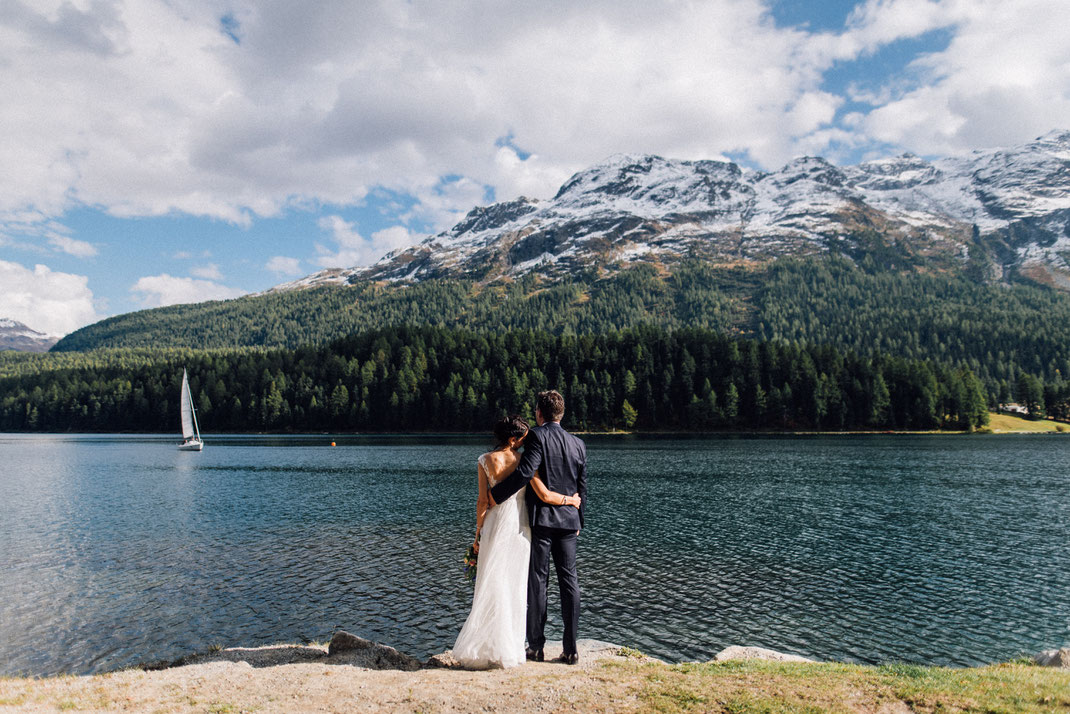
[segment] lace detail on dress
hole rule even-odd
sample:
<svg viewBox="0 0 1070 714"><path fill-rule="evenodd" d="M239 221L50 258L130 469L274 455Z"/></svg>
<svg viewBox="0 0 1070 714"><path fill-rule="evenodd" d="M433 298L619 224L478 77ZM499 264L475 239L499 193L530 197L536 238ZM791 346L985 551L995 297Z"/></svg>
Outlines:
<svg viewBox="0 0 1070 714"><path fill-rule="evenodd" d="M482 467L487 476L488 485L491 489L498 484L502 479L496 479L491 470L490 460L488 458L492 452L487 452L480 455L477 461Z"/></svg>
<svg viewBox="0 0 1070 714"><path fill-rule="evenodd" d="M489 487L494 487L498 482L493 478L486 458L490 452L479 455L477 462L482 467L484 472L487 476Z"/></svg>

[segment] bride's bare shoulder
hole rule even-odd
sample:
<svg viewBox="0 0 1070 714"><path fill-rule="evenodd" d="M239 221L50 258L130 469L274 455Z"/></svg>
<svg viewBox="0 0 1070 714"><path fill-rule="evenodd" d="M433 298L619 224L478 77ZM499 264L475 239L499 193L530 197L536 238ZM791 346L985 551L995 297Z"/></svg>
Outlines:
<svg viewBox="0 0 1070 714"><path fill-rule="evenodd" d="M515 459L515 455L510 450L497 450L486 453L481 457L489 470L496 472L511 465Z"/></svg>

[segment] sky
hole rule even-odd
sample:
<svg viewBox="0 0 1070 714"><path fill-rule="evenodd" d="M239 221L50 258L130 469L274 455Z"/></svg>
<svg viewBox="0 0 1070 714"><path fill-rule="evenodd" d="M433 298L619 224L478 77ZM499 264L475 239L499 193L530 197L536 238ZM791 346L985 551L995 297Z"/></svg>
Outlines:
<svg viewBox="0 0 1070 714"><path fill-rule="evenodd" d="M603 0L575 1L289 0L0 0L0 318L12 318L58 336L111 315L162 305L237 297L328 268L364 265L454 224L474 206L519 197L549 198L571 174L617 153L651 153L679 159L731 159L749 167L774 170L798 155L820 155L842 165L909 151L927 157L1024 143L1051 130L1070 128L1070 3L1065 0Z"/></svg>

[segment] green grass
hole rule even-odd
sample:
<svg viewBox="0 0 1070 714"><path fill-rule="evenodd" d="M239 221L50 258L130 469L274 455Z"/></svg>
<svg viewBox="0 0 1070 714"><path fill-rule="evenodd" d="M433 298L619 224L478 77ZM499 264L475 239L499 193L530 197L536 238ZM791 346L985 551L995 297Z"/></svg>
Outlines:
<svg viewBox="0 0 1070 714"><path fill-rule="evenodd" d="M989 428L994 433L1053 433L1070 431L1070 426L1047 419L1033 420L1003 413L989 412Z"/></svg>
<svg viewBox="0 0 1070 714"><path fill-rule="evenodd" d="M626 647L621 647L617 654L622 657L636 659L644 659L645 655L637 649Z"/></svg>
<svg viewBox="0 0 1070 714"><path fill-rule="evenodd" d="M1070 672L1015 662L978 668L946 668L897 663L875 667L834 663L808 664L749 661L732 661L723 663L691 663L671 666L643 665L633 662L606 664L612 677L633 678L640 675L635 693L640 704L638 711L667 712L719 712L748 713L883 711L948 712L1029 713L1070 712Z"/></svg>

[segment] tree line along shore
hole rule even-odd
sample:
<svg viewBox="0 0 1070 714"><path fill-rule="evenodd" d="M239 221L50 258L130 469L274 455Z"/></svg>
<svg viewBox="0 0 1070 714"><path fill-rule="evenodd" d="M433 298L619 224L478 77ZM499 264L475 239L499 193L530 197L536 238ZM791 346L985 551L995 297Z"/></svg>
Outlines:
<svg viewBox="0 0 1070 714"><path fill-rule="evenodd" d="M531 419L533 394L553 386L565 395L570 429L589 431L617 430L696 432L718 430L830 431L853 430L976 430L987 425L990 395L970 369L885 355L861 355L831 346L734 338L706 329L668 330L650 327L580 336L521 330L483 333L448 328L391 326L342 338L326 345L284 349L159 350L133 349L0 357L0 432L167 432L176 430L181 369L187 369L202 429L214 432L309 432L486 431L495 417L516 412ZM1065 415L1068 392L1043 403L1050 413Z"/></svg>
<svg viewBox="0 0 1070 714"><path fill-rule="evenodd" d="M108 318L66 336L48 356L0 353L0 429L20 431L171 431L178 369L188 365L206 427L213 431L273 431L428 430L483 431L488 414L529 410L523 390L554 386L571 398L574 429L699 430L969 430L977 379L988 409L1016 401L1033 418L1070 419L1070 358L1070 294L1024 282L990 284L978 276L871 256L856 260L833 255L820 258L782 259L766 265L727 267L686 260L666 275L641 264L604 276L583 273L552 283L532 273L511 283L483 285L477 279L437 278L410 285L372 283L271 293L232 300L157 308ZM517 340L577 353L572 357L545 357L515 344ZM364 347L383 338L382 356ZM413 324L451 337L430 336ZM625 351L634 342L646 352ZM406 353L398 340L412 340Z"/></svg>
<svg viewBox="0 0 1070 714"><path fill-rule="evenodd" d="M531 273L512 282L483 284L478 276L427 279L414 284L365 282L348 285L273 292L228 300L156 308L111 317L66 335L53 350L81 352L103 348L295 348L305 345L324 345L339 338L389 326L420 325L494 333L516 329L579 335L650 326L671 330L701 328L748 339L833 345L860 355L891 355L969 369L983 382L990 405L1014 401L1022 373L1034 376L1048 389L1059 391L1070 371L1070 293L1016 279L993 284L984 275L945 269L883 254L876 256L790 258L730 267L687 259L667 273L649 265L610 266L606 274L588 270L553 281Z"/></svg>

